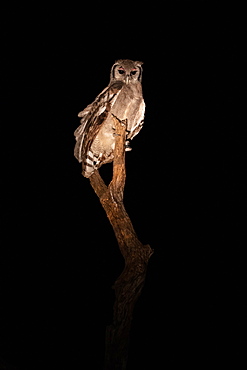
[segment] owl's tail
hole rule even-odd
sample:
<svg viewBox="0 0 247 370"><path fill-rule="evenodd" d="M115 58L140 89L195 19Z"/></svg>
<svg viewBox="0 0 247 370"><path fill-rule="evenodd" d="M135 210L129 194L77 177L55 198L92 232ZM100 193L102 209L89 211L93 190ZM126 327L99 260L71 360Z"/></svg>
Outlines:
<svg viewBox="0 0 247 370"><path fill-rule="evenodd" d="M74 155L79 162L82 163L82 175L88 178L91 176L97 167L98 158L94 156L92 152L89 150L85 156L83 153L84 152L82 148L83 138L79 137L77 141L74 150Z"/></svg>
<svg viewBox="0 0 247 370"><path fill-rule="evenodd" d="M82 173L84 177L89 178L99 166L99 158L95 157L93 153L89 150L82 164Z"/></svg>

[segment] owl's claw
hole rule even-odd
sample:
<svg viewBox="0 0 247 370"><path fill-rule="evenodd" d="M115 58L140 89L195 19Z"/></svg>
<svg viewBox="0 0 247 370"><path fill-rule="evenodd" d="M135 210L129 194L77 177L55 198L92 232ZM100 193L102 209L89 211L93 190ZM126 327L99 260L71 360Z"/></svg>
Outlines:
<svg viewBox="0 0 247 370"><path fill-rule="evenodd" d="M130 145L129 141L126 141L125 144L125 151L131 151L132 149L130 146Z"/></svg>

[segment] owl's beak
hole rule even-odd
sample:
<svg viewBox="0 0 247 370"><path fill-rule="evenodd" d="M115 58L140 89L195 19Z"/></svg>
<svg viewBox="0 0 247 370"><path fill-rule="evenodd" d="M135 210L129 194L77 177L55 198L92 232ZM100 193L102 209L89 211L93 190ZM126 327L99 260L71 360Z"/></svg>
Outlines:
<svg viewBox="0 0 247 370"><path fill-rule="evenodd" d="M130 76L128 75L126 75L125 80L126 84L130 83L129 82Z"/></svg>

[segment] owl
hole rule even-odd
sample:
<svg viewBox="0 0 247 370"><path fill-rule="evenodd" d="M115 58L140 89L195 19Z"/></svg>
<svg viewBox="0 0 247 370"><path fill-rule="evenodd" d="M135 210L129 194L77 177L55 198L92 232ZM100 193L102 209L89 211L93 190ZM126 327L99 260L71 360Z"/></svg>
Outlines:
<svg viewBox="0 0 247 370"><path fill-rule="evenodd" d="M114 116L121 120L127 120L126 128L125 151L131 150L129 142L138 134L142 127L144 119L145 105L142 93L142 62L125 59L121 59L116 61L111 69L110 76L110 83L96 98L93 103L90 104L82 111L77 115L81 118L80 125L76 130L74 134L76 139L74 154L78 161L82 163L82 175L88 178L102 165L113 161L114 155L115 140L116 138Z"/></svg>

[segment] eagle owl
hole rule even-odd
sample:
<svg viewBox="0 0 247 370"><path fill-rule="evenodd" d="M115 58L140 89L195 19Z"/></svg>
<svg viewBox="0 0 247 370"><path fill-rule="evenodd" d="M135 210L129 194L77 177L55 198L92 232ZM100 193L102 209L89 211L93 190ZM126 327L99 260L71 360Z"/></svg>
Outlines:
<svg viewBox="0 0 247 370"><path fill-rule="evenodd" d="M78 161L82 163L82 174L88 178L102 165L113 161L115 142L115 125L113 116L116 116L119 120L123 120L127 119L125 151L131 150L129 143L139 132L143 124L145 108L145 104L143 99L141 82L142 78L142 62L125 59L116 61L111 69L109 85L97 96L93 103L89 104L85 109L77 115L81 117L80 126L75 130L76 146L75 144L74 154Z"/></svg>

